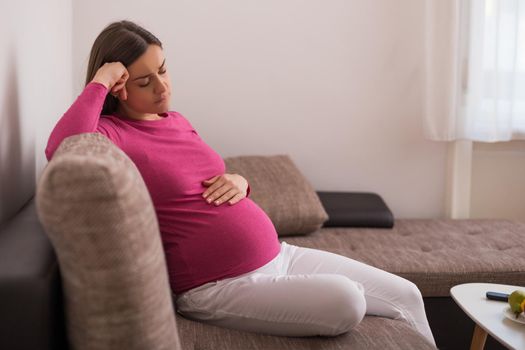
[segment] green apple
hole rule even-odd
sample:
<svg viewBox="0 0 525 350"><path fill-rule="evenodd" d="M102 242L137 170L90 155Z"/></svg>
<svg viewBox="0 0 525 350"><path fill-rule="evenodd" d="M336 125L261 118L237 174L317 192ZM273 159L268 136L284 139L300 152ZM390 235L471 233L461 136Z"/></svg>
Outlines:
<svg viewBox="0 0 525 350"><path fill-rule="evenodd" d="M516 290L509 295L508 302L512 311L516 314L516 318L518 318L521 313L524 312L525 304L525 291L520 290Z"/></svg>

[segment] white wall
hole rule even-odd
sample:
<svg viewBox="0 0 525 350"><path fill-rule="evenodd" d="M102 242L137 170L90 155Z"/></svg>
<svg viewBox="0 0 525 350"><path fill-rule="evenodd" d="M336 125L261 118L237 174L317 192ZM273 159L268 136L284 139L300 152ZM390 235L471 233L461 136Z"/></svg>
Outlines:
<svg viewBox="0 0 525 350"><path fill-rule="evenodd" d="M488 218L525 220L525 141L513 141L511 142L485 143L474 143L472 169L471 218Z"/></svg>
<svg viewBox="0 0 525 350"><path fill-rule="evenodd" d="M46 162L44 153L45 143L57 117L71 100L71 22L72 6L69 0L28 0L15 2L0 2L0 95L0 224L16 213L24 203L34 195L35 184Z"/></svg>
<svg viewBox="0 0 525 350"><path fill-rule="evenodd" d="M78 1L73 6L66 0L32 1L0 4L0 82L0 224L12 215L33 195L35 183L46 162L43 151L51 128L81 89L90 45L102 27L112 20L127 18L143 23L164 41L175 89L173 107L186 115L210 144L223 155L289 153L318 190L370 190L382 194L398 217L443 217L445 202L445 145L422 140L420 129L421 89L421 6L417 0L394 4L385 0L362 3L333 2L328 5L317 1L279 3L275 1L260 3L241 1L215 2L161 2L157 9L152 9L144 2L135 2L132 7L120 0L106 5L103 15L97 10L102 2L91 5ZM525 142L515 141L509 143L475 144L472 159L471 217L525 219L525 187L522 180L525 174ZM71 23L73 9L76 25Z"/></svg>
<svg viewBox="0 0 525 350"><path fill-rule="evenodd" d="M110 21L125 18L136 20L158 35L164 43L174 85L173 107L187 116L207 141L223 155L289 153L317 189L375 191L382 195L398 217L440 217L444 215L445 200L446 144L424 141L420 128L422 73L422 4L417 0L398 2L378 0L362 2L274 1L160 1L154 4L141 1L130 3L120 0L107 3L98 0L90 2L61 0L0 2L0 129L0 224L15 213L34 193L35 182L46 162L43 151L51 128L81 90L90 46L98 32ZM525 174L525 142L515 141L509 143L475 144L472 159L471 217L525 219L525 187L522 180Z"/></svg>
<svg viewBox="0 0 525 350"><path fill-rule="evenodd" d="M90 48L95 38L105 25L114 20L131 19L141 24L158 36L164 45L173 84L172 109L179 111L189 119L204 139L224 157L245 154L290 154L300 169L318 190L374 191L382 195L397 217L443 217L445 208L446 144L426 141L421 130L423 61L423 3L419 0L392 1L388 0L356 1L273 0L133 1L76 0L73 5L73 62L74 96L78 95L82 88Z"/></svg>

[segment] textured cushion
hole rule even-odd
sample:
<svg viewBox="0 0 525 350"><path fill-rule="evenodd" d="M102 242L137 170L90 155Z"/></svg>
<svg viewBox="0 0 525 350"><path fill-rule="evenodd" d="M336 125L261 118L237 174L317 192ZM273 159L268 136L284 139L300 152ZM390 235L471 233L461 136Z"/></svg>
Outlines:
<svg viewBox="0 0 525 350"><path fill-rule="evenodd" d="M323 205L329 216L329 220L323 224L324 227L375 227L392 228L394 224L393 214L380 196L374 193L358 192L333 192L317 191L318 195Z"/></svg>
<svg viewBox="0 0 525 350"><path fill-rule="evenodd" d="M415 283L421 291L424 297L442 297L449 296L450 288L458 283L481 282L520 285L525 285L525 222L506 220L488 220L472 219L462 220L440 219L399 219L392 230L368 228L324 228L310 236L300 237L286 237L285 242L295 245L326 250L355 259L401 276Z"/></svg>
<svg viewBox="0 0 525 350"><path fill-rule="evenodd" d="M371 316L366 316L360 324L350 331L335 337L292 337L272 336L248 332L244 332L210 325L185 319L177 315L177 324L183 349L222 350L269 350L273 349L286 350L301 350L305 349L326 350L341 350L345 349L360 350L425 350L436 349L433 345L429 344L425 338L404 321Z"/></svg>
<svg viewBox="0 0 525 350"><path fill-rule="evenodd" d="M307 180L300 172L288 155L276 155L272 156L244 156L232 157L224 159L228 173L238 173L247 179L251 188L250 198L260 206L271 219L279 235L298 235L311 233L319 229L328 217L314 189Z"/></svg>
<svg viewBox="0 0 525 350"><path fill-rule="evenodd" d="M69 341L73 349L176 349L180 348L164 255L157 220L149 193L137 169L130 159L104 136L94 133L73 136L64 140L45 169L38 183L36 200L38 215L57 253L64 291L65 312Z"/></svg>

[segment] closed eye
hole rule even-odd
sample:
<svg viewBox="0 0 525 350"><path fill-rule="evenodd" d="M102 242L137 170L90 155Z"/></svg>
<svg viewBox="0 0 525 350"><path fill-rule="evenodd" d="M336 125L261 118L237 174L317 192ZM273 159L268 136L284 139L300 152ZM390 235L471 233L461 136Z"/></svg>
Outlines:
<svg viewBox="0 0 525 350"><path fill-rule="evenodd" d="M141 87L146 87L148 86L150 82L149 78L147 78L148 80L146 83L138 85ZM167 71L167 69L163 68L165 69L159 70L159 74L162 75L164 75Z"/></svg>

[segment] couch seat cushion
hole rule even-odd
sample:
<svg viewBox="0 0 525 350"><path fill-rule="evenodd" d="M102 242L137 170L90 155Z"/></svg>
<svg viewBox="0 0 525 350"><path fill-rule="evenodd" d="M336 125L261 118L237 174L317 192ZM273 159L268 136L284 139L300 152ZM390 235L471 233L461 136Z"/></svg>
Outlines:
<svg viewBox="0 0 525 350"><path fill-rule="evenodd" d="M360 324L351 331L336 337L283 337L264 335L255 333L238 331L206 324L186 319L177 314L177 325L179 332L182 349L244 350L261 349L297 350L310 349L321 350L364 349L415 350L436 349L427 342L425 338L403 321L371 316L366 316Z"/></svg>
<svg viewBox="0 0 525 350"><path fill-rule="evenodd" d="M401 219L396 221L393 229L355 228L324 228L310 236L300 237L282 237L287 243L306 247L321 249L343 255L396 274L414 282L420 289L424 297L432 297L449 296L449 289L456 284L475 282L488 282L506 284L525 285L525 222L502 220L471 219L465 220L420 219Z"/></svg>

